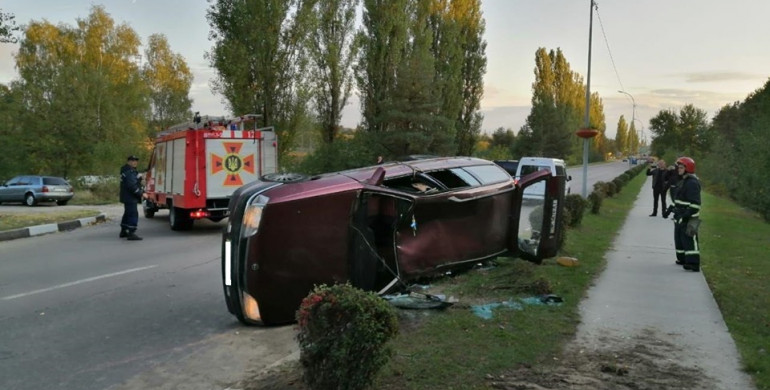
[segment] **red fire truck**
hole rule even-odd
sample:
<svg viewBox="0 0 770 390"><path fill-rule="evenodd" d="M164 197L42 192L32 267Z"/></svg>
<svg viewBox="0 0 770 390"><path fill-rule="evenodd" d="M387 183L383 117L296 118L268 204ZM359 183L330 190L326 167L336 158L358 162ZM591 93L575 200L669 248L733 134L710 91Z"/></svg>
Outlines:
<svg viewBox="0 0 770 390"><path fill-rule="evenodd" d="M228 216L229 199L237 188L277 169L277 137L272 127L256 128L258 116L252 114L232 118L205 116L196 115L192 121L171 126L157 137L145 179L148 198L142 202L145 218L152 218L161 209L168 209L171 230L187 230L192 228L194 220L206 218L216 222Z"/></svg>

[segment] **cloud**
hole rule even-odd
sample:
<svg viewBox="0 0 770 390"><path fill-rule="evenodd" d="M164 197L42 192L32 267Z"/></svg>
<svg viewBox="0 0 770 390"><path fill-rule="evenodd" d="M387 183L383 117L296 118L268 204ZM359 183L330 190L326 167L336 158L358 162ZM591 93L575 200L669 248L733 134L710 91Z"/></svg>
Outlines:
<svg viewBox="0 0 770 390"><path fill-rule="evenodd" d="M482 131L486 133L491 133L498 128L502 127L506 129L510 129L516 132L525 124L526 118L529 115L531 108L530 106L502 106L482 109L481 112L484 116L482 127Z"/></svg>
<svg viewBox="0 0 770 390"><path fill-rule="evenodd" d="M699 72L695 73L686 73L682 75L687 83L701 83L714 82L737 81L753 81L759 79L766 78L766 76L741 72Z"/></svg>

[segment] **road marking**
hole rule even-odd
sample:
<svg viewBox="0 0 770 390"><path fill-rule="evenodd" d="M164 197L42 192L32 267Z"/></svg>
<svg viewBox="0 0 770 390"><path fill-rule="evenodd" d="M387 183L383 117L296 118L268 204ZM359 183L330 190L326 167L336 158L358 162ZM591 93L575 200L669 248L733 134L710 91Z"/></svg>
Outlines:
<svg viewBox="0 0 770 390"><path fill-rule="evenodd" d="M79 280L59 285L24 293L3 297L2 300L10 300L37 294L68 287L80 284L130 273L153 268L159 265L152 265L150 266L135 268L113 273L93 277Z"/></svg>

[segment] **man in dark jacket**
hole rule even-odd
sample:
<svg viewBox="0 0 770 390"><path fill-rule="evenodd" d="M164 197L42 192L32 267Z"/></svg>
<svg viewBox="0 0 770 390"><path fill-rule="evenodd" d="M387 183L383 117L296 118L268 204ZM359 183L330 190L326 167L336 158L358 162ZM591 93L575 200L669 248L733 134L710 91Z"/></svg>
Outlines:
<svg viewBox="0 0 770 390"><path fill-rule="evenodd" d="M665 176L666 180L666 183L672 204L675 200L676 192L680 177L676 167L674 166L670 166L667 171ZM668 217L668 213L664 213L664 218ZM662 210L666 210L665 208Z"/></svg>
<svg viewBox="0 0 770 390"><path fill-rule="evenodd" d="M652 176L652 185L654 200L653 212L649 215L653 217L657 215L658 205L659 198L661 202L661 211L665 219L665 210L667 209L666 202L666 194L667 190L666 175L667 174L665 162L664 160L658 160L657 165L651 164L646 173L648 176Z"/></svg>
<svg viewBox="0 0 770 390"><path fill-rule="evenodd" d="M120 198L120 202L124 204L124 212L121 222L121 231L119 235L120 238L126 238L132 241L143 239L135 233L138 225L138 211L137 206L144 196L141 187L137 171L138 157L132 155L127 158L127 163L121 167Z"/></svg>
<svg viewBox="0 0 770 390"><path fill-rule="evenodd" d="M676 163L677 169L680 176L680 180L673 207L675 226L674 232L677 264L683 265L684 269L696 272L700 270L699 242L698 237L699 214L701 209L701 190L700 183L695 173L695 161L688 157L680 157Z"/></svg>

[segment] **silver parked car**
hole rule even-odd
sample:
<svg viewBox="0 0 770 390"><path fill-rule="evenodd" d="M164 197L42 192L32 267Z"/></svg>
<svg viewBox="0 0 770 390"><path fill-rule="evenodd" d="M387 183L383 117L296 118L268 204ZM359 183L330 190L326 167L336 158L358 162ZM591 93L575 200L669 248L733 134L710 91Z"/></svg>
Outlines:
<svg viewBox="0 0 770 390"><path fill-rule="evenodd" d="M29 206L33 206L40 202L47 202L54 201L59 205L65 205L74 195L72 186L64 179L59 177L30 175L17 176L0 185L0 203L19 202L23 203Z"/></svg>

